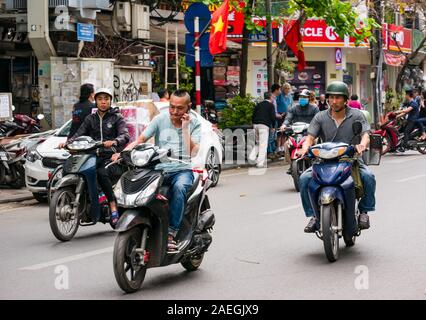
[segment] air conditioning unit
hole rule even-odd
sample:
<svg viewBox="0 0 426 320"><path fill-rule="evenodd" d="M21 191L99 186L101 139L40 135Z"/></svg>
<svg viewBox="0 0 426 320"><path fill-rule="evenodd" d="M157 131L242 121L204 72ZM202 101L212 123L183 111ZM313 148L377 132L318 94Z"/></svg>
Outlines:
<svg viewBox="0 0 426 320"><path fill-rule="evenodd" d="M7 0L6 3L6 10L19 10L26 9L27 7L27 0Z"/></svg>
<svg viewBox="0 0 426 320"><path fill-rule="evenodd" d="M132 17L131 12L131 4L128 2L121 2L121 1L116 3L115 8L115 14L116 20L118 24L118 30L121 31L126 32L130 32L131 30L132 25L131 20Z"/></svg>
<svg viewBox="0 0 426 320"><path fill-rule="evenodd" d="M93 9L104 10L109 9L110 5L110 1L108 0L86 0L82 1L78 0L49 0L49 8L56 8L57 6L64 5L71 8L75 8L80 9L80 8L87 9Z"/></svg>
<svg viewBox="0 0 426 320"><path fill-rule="evenodd" d="M138 4L132 4L132 39L150 39L150 13L149 6Z"/></svg>

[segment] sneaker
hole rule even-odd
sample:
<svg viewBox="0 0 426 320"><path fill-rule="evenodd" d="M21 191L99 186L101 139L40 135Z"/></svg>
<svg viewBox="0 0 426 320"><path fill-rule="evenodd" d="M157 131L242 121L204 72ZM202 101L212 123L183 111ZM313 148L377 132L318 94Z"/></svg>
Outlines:
<svg viewBox="0 0 426 320"><path fill-rule="evenodd" d="M173 236L169 234L168 236L167 251L168 252L176 252L178 249L177 242L175 241Z"/></svg>
<svg viewBox="0 0 426 320"><path fill-rule="evenodd" d="M361 213L359 216L359 220L358 224L360 229L362 230L367 229L371 228L370 227L369 217L367 213Z"/></svg>
<svg viewBox="0 0 426 320"><path fill-rule="evenodd" d="M115 226L117 223L119 219L119 216L117 211L115 211L111 213L111 219L110 221L111 225Z"/></svg>
<svg viewBox="0 0 426 320"><path fill-rule="evenodd" d="M305 233L312 233L316 231L317 229L317 219L314 217L312 217L308 223L304 230Z"/></svg>
<svg viewBox="0 0 426 320"><path fill-rule="evenodd" d="M286 172L286 174L291 175L292 171L291 173L291 168L289 168Z"/></svg>

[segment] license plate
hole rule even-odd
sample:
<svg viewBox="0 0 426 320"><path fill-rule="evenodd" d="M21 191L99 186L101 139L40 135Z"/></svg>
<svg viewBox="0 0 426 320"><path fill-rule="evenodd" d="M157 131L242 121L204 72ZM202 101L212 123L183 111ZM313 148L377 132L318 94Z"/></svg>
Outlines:
<svg viewBox="0 0 426 320"><path fill-rule="evenodd" d="M7 153L5 152L0 152L0 159L4 161L7 161L8 159Z"/></svg>

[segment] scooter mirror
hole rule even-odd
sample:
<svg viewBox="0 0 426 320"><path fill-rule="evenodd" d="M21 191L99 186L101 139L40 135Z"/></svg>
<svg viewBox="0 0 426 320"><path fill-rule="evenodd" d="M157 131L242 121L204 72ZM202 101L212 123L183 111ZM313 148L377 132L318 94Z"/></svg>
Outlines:
<svg viewBox="0 0 426 320"><path fill-rule="evenodd" d="M37 117L38 120L41 120L45 118L46 117L42 114L38 114Z"/></svg>

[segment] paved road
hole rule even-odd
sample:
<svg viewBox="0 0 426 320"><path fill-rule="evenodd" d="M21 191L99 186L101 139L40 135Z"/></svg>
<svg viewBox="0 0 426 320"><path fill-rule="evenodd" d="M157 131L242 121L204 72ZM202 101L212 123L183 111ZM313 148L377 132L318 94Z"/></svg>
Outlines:
<svg viewBox="0 0 426 320"><path fill-rule="evenodd" d="M426 299L425 206L426 157L416 153L397 155L385 156L380 167L372 167L377 177L377 212L371 215L372 228L361 235L355 247L342 250L339 261L330 264L325 257L321 241L311 234L302 233L307 220L301 210L299 196L293 189L292 181L284 172L287 167L272 167L263 175L247 175L248 169L228 171L223 174L220 185L210 192L212 206L216 214L217 222L213 233L214 241L199 270L190 274L179 265L148 270L142 290L132 295L124 295L115 282L112 267L112 246L116 235L107 226L101 225L79 230L77 235L70 243L59 243L50 232L46 206L29 203L25 206L8 204L0 206L0 299L330 299ZM68 289L57 289L58 284L64 286L68 285ZM64 281L67 272L69 281Z"/></svg>

